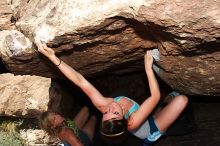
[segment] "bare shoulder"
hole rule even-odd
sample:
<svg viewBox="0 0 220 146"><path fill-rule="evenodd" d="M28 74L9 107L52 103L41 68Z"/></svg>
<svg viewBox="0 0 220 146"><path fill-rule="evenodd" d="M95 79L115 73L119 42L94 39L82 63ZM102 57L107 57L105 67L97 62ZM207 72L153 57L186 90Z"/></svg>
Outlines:
<svg viewBox="0 0 220 146"><path fill-rule="evenodd" d="M105 112L107 107L109 106L107 105L109 105L115 100L111 97L104 97L106 98L105 102L106 101L104 105L98 107L98 110L103 113Z"/></svg>
<svg viewBox="0 0 220 146"><path fill-rule="evenodd" d="M114 98L110 97L106 97L106 102L108 105L112 103L114 100Z"/></svg>
<svg viewBox="0 0 220 146"><path fill-rule="evenodd" d="M83 146L83 145L79 139L74 133L71 128L67 128L69 127L65 128L64 128L60 131L59 136L60 140L63 140L69 143L70 145L75 146Z"/></svg>
<svg viewBox="0 0 220 146"><path fill-rule="evenodd" d="M65 139L65 137L68 137L70 135L74 135L75 137L75 135L72 130L71 128L65 127L66 128L62 128L62 130L58 133L60 134L58 134L61 139Z"/></svg>

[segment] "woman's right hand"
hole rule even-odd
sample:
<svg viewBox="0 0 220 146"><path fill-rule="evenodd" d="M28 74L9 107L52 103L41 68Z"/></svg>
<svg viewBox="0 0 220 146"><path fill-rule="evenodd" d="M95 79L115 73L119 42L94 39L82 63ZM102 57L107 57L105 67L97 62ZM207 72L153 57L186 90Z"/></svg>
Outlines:
<svg viewBox="0 0 220 146"><path fill-rule="evenodd" d="M40 52L50 59L54 57L55 55L55 51L52 49L48 47L47 46L44 42L43 44L40 39L36 37L35 40L35 42L38 48L39 53Z"/></svg>
<svg viewBox="0 0 220 146"><path fill-rule="evenodd" d="M152 69L153 59L152 53L151 50L147 50L144 58L145 63L145 67L147 71L148 70Z"/></svg>

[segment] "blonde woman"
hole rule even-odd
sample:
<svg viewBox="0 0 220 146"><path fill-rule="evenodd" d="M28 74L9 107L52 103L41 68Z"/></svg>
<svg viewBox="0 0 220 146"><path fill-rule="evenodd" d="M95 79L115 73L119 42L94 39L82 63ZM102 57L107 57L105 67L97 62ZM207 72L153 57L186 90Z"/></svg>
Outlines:
<svg viewBox="0 0 220 146"><path fill-rule="evenodd" d="M57 136L63 143L59 145L62 146L89 146L91 143L93 139L95 130L95 126L97 121L95 116L93 114L90 118L88 107L83 107L75 117L73 120L64 118L64 117L59 114L55 112L47 111L42 113L39 119L39 123L40 127L46 131L49 135Z"/></svg>

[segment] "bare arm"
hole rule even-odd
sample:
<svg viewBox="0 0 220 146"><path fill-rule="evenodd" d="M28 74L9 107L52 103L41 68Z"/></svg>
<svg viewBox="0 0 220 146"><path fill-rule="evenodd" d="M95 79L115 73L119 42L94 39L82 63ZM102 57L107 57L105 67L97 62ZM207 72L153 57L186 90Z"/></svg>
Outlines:
<svg viewBox="0 0 220 146"><path fill-rule="evenodd" d="M145 71L147 75L147 77L149 84L150 91L151 95L142 103L140 107L137 111L133 113L129 119L128 124L128 129L131 130L138 128L146 119L149 116L156 106L160 98L160 92L158 84L156 78L152 69L153 59L152 54L151 56L151 51L147 51L145 55Z"/></svg>
<svg viewBox="0 0 220 146"><path fill-rule="evenodd" d="M83 146L83 145L80 140L76 137L72 130L68 128L66 128L62 129L62 130L59 134L59 138L64 141L68 142L71 146Z"/></svg>
<svg viewBox="0 0 220 146"><path fill-rule="evenodd" d="M50 48L47 47L46 44L42 44L40 40L36 38L35 41L38 48L39 53L40 52L50 59L55 65L59 65L58 67L63 74L69 79L83 90L86 95L90 98L94 105L97 109L101 110L103 106L104 106L107 104L108 98L105 98L95 87L78 72L64 62L59 59L55 54L54 50Z"/></svg>

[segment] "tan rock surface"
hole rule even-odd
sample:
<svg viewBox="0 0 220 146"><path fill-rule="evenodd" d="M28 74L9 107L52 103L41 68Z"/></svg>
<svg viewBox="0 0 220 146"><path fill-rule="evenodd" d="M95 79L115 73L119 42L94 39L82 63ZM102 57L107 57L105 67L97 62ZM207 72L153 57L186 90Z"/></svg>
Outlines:
<svg viewBox="0 0 220 146"><path fill-rule="evenodd" d="M23 76L17 75L19 76L15 76L12 74L6 73L8 74L0 74L0 115L3 116L5 115L10 116L34 117L38 116L41 111L43 111L47 110L47 105L49 101L49 97L48 92L51 80L50 78L41 77L35 76L28 76L30 75Z"/></svg>

